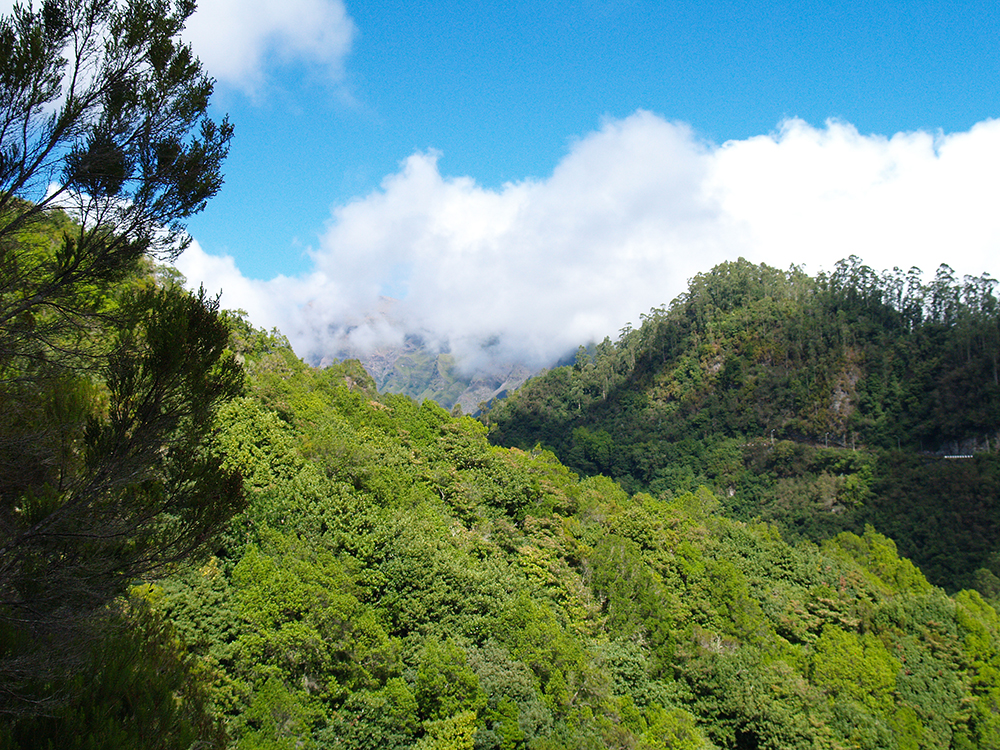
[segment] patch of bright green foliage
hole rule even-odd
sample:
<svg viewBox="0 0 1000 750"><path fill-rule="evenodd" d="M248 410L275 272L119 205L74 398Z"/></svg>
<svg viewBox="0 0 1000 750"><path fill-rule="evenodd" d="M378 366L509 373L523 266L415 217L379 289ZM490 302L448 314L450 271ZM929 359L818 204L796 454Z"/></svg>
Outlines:
<svg viewBox="0 0 1000 750"><path fill-rule="evenodd" d="M994 747L1000 740L1000 618L975 591L948 597L873 529L836 535L821 546L805 541L790 545L773 525L727 519L720 498L704 487L664 494L630 493L603 476L580 479L549 452L490 446L484 425L467 417L453 418L433 402L379 394L355 362L316 371L298 362L279 338L244 327L241 340L250 376L248 395L222 411L216 441L253 495L248 512L234 521L208 563L160 583L157 605L209 677L213 705L237 748L699 748Z"/></svg>

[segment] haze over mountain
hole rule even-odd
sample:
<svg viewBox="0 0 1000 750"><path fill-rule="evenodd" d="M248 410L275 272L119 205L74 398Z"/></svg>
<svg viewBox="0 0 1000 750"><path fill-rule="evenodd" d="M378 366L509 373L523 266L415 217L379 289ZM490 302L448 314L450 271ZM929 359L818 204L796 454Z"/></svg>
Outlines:
<svg viewBox="0 0 1000 750"><path fill-rule="evenodd" d="M180 261L191 283L224 293L223 305L246 308L256 325L286 331L299 354L312 360L344 348L399 342L406 333L436 340L472 369L484 341L508 348L510 356L537 367L589 338L599 340L683 291L688 277L740 256L784 269L794 262L813 274L854 253L877 269L916 265L932 271L946 253L958 274L995 274L1000 130L994 121L1000 102L995 76L1000 53L983 4L864 6L842 2L808 4L752 3L717 8L700 3L596 2L541 7L448 1L394 6L338 0L291 0L287 2L202 0L183 34L218 83L213 109L230 115L237 133L225 167L226 188L189 227L198 243ZM381 295L399 299L398 325L343 326L376 314Z"/></svg>
<svg viewBox="0 0 1000 750"><path fill-rule="evenodd" d="M282 3L202 0L183 34L218 83L215 110L230 113L238 134L226 164L226 188L189 227L198 242L180 261L192 285L223 292L223 305L246 309L256 325L284 330L301 356L316 362L336 351L397 345L410 333L452 353L467 371L476 371L484 342L531 367L545 366L582 341L599 340L682 292L689 277L740 256L780 268L801 263L812 274L854 253L876 268L935 268L945 253L958 275L997 271L1000 128L994 120L1000 104L994 75L999 53L980 4L943 7L898 2L891 10L836 3L790 8L772 2L714 9L699 3L594 3L542 9L450 2L392 8L338 0L292 0ZM394 326L376 317L381 295L400 300Z"/></svg>
<svg viewBox="0 0 1000 750"><path fill-rule="evenodd" d="M398 301L381 297L377 314L361 319L350 320L338 328L340 347L311 356L309 362L312 366L326 367L339 361L356 359L360 361L380 391L406 395L420 402L429 398L449 410L457 405L464 414L476 414L482 405L515 389L537 371L517 359L517 353L501 346L498 336L483 340L473 359L458 359L451 351L448 341L425 330L405 332L406 322L395 317ZM383 339L367 336L370 331L390 331Z"/></svg>
<svg viewBox="0 0 1000 750"><path fill-rule="evenodd" d="M1000 198L1000 121L986 121L961 134L901 133L890 138L861 134L849 123L831 122L818 129L800 120L786 120L775 133L717 145L706 142L687 126L643 110L623 119L607 119L600 129L577 140L549 177L508 183L496 189L479 186L474 179L443 174L435 151L414 152L375 191L336 207L318 247L309 252L312 268L305 274L256 281L243 275L232 258L208 255L195 245L177 264L189 279L223 291L223 305L246 309L257 324L280 327L300 355L312 361L345 349L362 350L401 343L407 333L420 333L431 345L447 347L467 370L480 366L484 342L493 342L493 353L537 367L546 366L582 342L600 340L682 292L689 278L721 261L742 257L784 269L795 263L814 274L853 252L877 269L921 267L930 274L945 255L958 275L997 272L995 251L1000 242L1000 224L993 209ZM392 320L376 314L382 296L396 298Z"/></svg>

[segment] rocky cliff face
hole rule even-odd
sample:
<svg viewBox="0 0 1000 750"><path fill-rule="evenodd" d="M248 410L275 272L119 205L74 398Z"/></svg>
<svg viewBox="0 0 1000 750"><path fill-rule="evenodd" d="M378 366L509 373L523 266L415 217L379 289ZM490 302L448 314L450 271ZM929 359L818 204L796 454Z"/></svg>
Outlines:
<svg viewBox="0 0 1000 750"><path fill-rule="evenodd" d="M466 414L477 414L481 404L506 395L527 380L536 372L519 362L491 359L469 371L446 349L434 348L420 335L406 335L401 344L378 346L366 352L346 349L324 357L318 364L322 366L346 359L358 359L375 381L379 391L404 394L418 401L431 399L450 411L457 406Z"/></svg>
<svg viewBox="0 0 1000 750"><path fill-rule="evenodd" d="M420 402L429 398L449 410L460 407L463 414L476 415L483 405L514 390L539 371L506 352L499 335L471 346L471 360L463 360L452 351L445 337L426 330L412 331L399 313L398 300L382 297L378 309L353 319L331 323L328 328L329 351L310 351L304 358L312 365L322 367L350 359L358 360L376 383L379 392L404 394Z"/></svg>
<svg viewBox="0 0 1000 750"><path fill-rule="evenodd" d="M509 363L502 367L498 367L489 372L477 373L471 380L467 388L456 401L462 408L464 414L475 414L479 412L481 404L488 403L497 398L504 398L508 393L516 389L535 373L523 365L515 363Z"/></svg>

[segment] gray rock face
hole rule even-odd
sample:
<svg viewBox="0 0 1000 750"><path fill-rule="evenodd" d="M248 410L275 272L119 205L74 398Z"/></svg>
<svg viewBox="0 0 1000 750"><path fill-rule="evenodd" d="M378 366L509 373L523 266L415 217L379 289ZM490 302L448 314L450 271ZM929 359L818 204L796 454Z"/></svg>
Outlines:
<svg viewBox="0 0 1000 750"><path fill-rule="evenodd" d="M473 415L479 412L481 404L489 402L517 388L536 372L522 363L489 357L470 371L446 348L434 348L420 335L407 335L399 345L381 345L366 351L345 349L324 357L317 363L322 366L346 359L358 359L375 381L379 391L406 395L420 402L427 399L435 401L448 411L459 405L463 413Z"/></svg>

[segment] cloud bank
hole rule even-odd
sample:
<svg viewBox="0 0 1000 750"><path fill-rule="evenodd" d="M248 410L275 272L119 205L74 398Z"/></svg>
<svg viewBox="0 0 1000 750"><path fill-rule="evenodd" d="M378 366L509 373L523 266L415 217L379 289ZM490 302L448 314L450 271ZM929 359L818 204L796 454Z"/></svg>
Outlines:
<svg viewBox="0 0 1000 750"><path fill-rule="evenodd" d="M575 141L550 177L484 189L471 178L442 176L436 152L414 153L372 193L335 208L313 256L310 274L259 281L245 279L231 259L212 257L194 245L177 264L190 281L223 292L223 305L246 309L255 325L281 328L302 356L318 359L352 345L360 349L416 329L430 332L472 362L486 340L499 341L502 352L542 366L584 342L611 336L654 306L668 303L685 289L690 276L740 256L782 268L802 264L809 273L832 269L834 262L855 253L874 269L917 266L930 274L944 261L960 274L1000 273L1000 121L987 121L959 134L902 133L891 137L862 135L850 124L829 121L822 129L791 119L769 134L719 145L702 142L688 127L643 111L621 120L607 120L598 130ZM383 297L395 298L386 317Z"/></svg>

